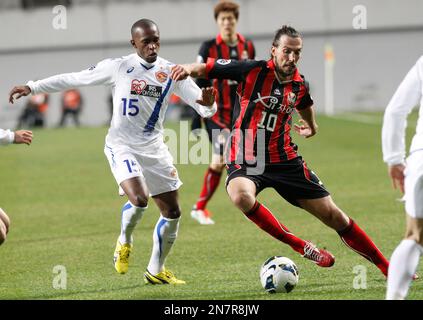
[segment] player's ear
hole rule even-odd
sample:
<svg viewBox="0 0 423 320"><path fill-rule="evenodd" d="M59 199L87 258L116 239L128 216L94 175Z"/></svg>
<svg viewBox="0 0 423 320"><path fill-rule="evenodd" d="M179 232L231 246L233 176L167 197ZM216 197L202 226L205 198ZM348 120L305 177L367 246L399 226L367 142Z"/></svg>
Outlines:
<svg viewBox="0 0 423 320"><path fill-rule="evenodd" d="M135 48L137 48L134 40L131 39L130 41L131 45Z"/></svg>
<svg viewBox="0 0 423 320"><path fill-rule="evenodd" d="M276 48L277 47L273 46L271 48L271 57L273 58L275 56L276 52Z"/></svg>

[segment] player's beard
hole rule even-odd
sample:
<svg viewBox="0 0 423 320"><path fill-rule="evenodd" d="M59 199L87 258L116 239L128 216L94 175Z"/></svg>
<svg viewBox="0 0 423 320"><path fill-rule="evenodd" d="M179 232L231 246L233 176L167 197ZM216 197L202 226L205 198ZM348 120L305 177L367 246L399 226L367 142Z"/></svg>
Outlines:
<svg viewBox="0 0 423 320"><path fill-rule="evenodd" d="M287 66L285 66L281 67L275 60L275 68L278 75L280 77L283 79L290 78L294 74L296 70L296 66L295 64Z"/></svg>

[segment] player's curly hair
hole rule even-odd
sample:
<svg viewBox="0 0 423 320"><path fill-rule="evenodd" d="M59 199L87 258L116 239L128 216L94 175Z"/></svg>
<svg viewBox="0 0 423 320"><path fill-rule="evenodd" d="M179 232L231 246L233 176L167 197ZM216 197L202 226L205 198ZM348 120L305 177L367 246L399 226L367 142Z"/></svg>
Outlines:
<svg viewBox="0 0 423 320"><path fill-rule="evenodd" d="M239 14L239 5L231 1L230 1L225 0L221 1L215 6L214 11L214 16L216 21L219 14L220 13L226 11L233 12L235 16L236 20L238 20Z"/></svg>
<svg viewBox="0 0 423 320"><path fill-rule="evenodd" d="M302 36L297 30L292 27L287 25L283 25L281 28L276 31L275 36L272 43L273 46L276 47L279 45L279 41L281 37L281 36L286 35L293 38L302 38Z"/></svg>

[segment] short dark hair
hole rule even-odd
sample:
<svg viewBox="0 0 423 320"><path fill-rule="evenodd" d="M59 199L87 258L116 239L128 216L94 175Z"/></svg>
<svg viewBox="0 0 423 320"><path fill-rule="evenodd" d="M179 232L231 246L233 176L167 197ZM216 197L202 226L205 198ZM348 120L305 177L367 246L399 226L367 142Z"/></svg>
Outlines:
<svg viewBox="0 0 423 320"><path fill-rule="evenodd" d="M272 45L276 48L279 44L279 39L282 37L280 36L286 35L293 38L302 38L302 36L297 30L292 27L287 25L283 25L281 28L276 31L273 41Z"/></svg>
<svg viewBox="0 0 423 320"><path fill-rule="evenodd" d="M221 12L227 11L232 12L233 12L235 16L235 17L238 21L239 13L239 5L231 1L228 1L225 0L221 1L215 6L214 11L214 16L216 21L218 16Z"/></svg>
<svg viewBox="0 0 423 320"><path fill-rule="evenodd" d="M158 29L158 28L157 24L153 21L149 19L140 19L133 24L131 28L131 35L133 35L137 28L150 28L154 26Z"/></svg>

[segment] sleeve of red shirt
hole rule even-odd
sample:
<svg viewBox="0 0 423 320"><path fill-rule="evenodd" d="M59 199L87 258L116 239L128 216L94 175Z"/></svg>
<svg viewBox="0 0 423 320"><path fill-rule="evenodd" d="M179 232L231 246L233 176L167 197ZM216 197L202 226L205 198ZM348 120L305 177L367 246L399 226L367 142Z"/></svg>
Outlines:
<svg viewBox="0 0 423 320"><path fill-rule="evenodd" d="M309 86L307 81L303 81L305 82L301 85L301 89L298 94L297 99L295 106L296 109L301 110L311 107L314 103L312 98L309 92Z"/></svg>

